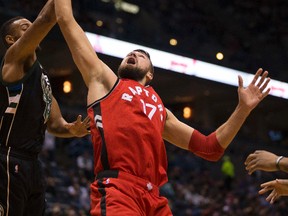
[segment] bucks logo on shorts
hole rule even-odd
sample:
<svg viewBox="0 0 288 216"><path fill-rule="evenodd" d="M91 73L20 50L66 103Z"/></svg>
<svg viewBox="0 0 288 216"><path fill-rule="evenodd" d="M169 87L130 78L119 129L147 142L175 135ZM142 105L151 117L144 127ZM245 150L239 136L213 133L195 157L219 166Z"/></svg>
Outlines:
<svg viewBox="0 0 288 216"><path fill-rule="evenodd" d="M44 119L44 123L46 123L47 122L51 111L52 99L52 91L50 83L48 78L47 75L43 74L42 73L41 80L41 84L43 92L43 99L46 104L46 106L43 115Z"/></svg>
<svg viewBox="0 0 288 216"><path fill-rule="evenodd" d="M2 205L0 203L0 216L4 216L4 209Z"/></svg>

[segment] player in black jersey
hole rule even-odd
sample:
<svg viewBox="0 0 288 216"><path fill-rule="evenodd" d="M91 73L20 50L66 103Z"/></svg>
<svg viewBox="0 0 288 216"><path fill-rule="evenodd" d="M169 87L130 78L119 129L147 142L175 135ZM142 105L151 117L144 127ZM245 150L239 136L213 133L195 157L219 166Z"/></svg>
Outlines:
<svg viewBox="0 0 288 216"><path fill-rule="evenodd" d="M44 70L38 61L35 51L40 43L50 30L56 23L53 0L48 0L36 19L33 24L28 20L22 17L16 17L4 23L1 29L1 35L7 49L0 68L0 216L38 216L44 214L45 204L45 181L41 165L38 156L42 146L46 129L55 136L62 137L80 137L88 134L89 121L86 119L82 121L80 114L75 122L67 123L63 118L56 100L53 96L48 78Z"/></svg>

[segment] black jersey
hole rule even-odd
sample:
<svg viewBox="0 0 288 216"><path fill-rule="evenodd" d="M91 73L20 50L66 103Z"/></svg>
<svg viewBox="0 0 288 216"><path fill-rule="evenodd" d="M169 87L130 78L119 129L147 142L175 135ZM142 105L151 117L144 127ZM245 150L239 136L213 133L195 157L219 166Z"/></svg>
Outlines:
<svg viewBox="0 0 288 216"><path fill-rule="evenodd" d="M46 123L49 117L52 101L52 90L47 76L44 70L38 61L36 61L25 76L21 80L14 83L5 83L2 78L2 68L0 75L0 143L2 147L8 147L32 153L39 153L42 147L46 127Z"/></svg>

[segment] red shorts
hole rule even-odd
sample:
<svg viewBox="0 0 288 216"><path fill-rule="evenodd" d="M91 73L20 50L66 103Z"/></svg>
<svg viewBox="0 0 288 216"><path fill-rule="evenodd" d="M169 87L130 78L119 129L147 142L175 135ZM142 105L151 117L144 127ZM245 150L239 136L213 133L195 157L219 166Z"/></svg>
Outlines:
<svg viewBox="0 0 288 216"><path fill-rule="evenodd" d="M172 213L168 204L168 201L165 197L159 196L159 188L148 181L127 173L115 171L103 171L91 185L91 216L161 216L172 216Z"/></svg>

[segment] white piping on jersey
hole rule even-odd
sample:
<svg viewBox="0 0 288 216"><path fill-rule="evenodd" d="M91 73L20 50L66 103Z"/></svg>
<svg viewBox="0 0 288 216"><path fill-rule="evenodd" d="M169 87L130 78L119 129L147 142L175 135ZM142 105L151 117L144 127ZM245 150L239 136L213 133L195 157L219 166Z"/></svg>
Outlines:
<svg viewBox="0 0 288 216"><path fill-rule="evenodd" d="M117 80L112 88L106 95L90 104L90 105L87 106L87 110L88 109L92 107L96 104L99 103L110 95L119 84L120 83L120 79L117 79Z"/></svg>
<svg viewBox="0 0 288 216"><path fill-rule="evenodd" d="M11 123L10 126L6 139L6 144L4 145L8 146L8 142L10 135L13 124L14 123L15 115L16 114L19 103L18 102L15 108L15 112L13 114L13 118ZM22 83L22 86L21 91L19 95L19 101L20 99L21 98L24 87ZM8 95L9 97L9 91L7 87L6 87ZM10 102L10 99L9 100Z"/></svg>
<svg viewBox="0 0 288 216"><path fill-rule="evenodd" d="M94 119L94 120L96 123L97 128L100 128L98 127L103 128L102 120L102 116L98 115L96 115Z"/></svg>
<svg viewBox="0 0 288 216"><path fill-rule="evenodd" d="M22 95L18 94L12 97L9 96L9 106L11 103L15 103L18 104L21 97L21 96ZM5 113L9 113L14 114L16 113L16 108L13 108L8 106L5 112Z"/></svg>
<svg viewBox="0 0 288 216"><path fill-rule="evenodd" d="M6 158L7 162L7 166L6 170L7 174L7 192L6 203L7 207L6 212L6 216L9 216L9 212L10 204L9 200L10 198L10 177L9 166L10 161L9 159L11 147L9 147L8 150Z"/></svg>

